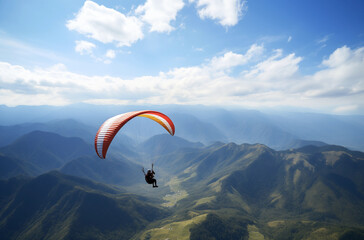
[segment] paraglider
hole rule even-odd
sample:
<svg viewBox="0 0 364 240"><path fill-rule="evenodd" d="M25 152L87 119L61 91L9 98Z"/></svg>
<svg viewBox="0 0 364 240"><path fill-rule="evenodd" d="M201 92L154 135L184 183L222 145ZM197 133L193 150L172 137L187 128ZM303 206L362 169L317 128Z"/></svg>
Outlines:
<svg viewBox="0 0 364 240"><path fill-rule="evenodd" d="M143 167L142 170L145 176L145 181L149 184L153 184L153 188L158 187L157 184L157 182L155 178L154 177L155 173L153 169L153 165L154 165L152 162L152 167L151 171L149 168L147 171L147 172L146 174Z"/></svg>
<svg viewBox="0 0 364 240"><path fill-rule="evenodd" d="M111 143L115 136L122 127L129 121L135 117L145 117L153 120L158 123L163 127L173 136L175 132L175 128L173 123L170 118L160 112L148 110L142 111L136 111L124 113L110 118L105 121L100 127L96 135L95 140L95 150L97 154L101 159L105 159L108 149ZM156 179L154 177L155 173L153 169L153 163L152 165L152 169L147 171L145 174L144 167L142 170L144 174L146 182L149 184L153 184L153 188L158 187Z"/></svg>
<svg viewBox="0 0 364 240"><path fill-rule="evenodd" d="M162 113L156 111L146 110L141 111L136 111L124 113L110 118L105 121L101 126L98 131L95 138L95 150L97 154L101 159L105 158L109 147L113 139L120 129L129 121L135 117L145 117L153 120L158 123L163 127L173 136L175 132L175 128L173 123L170 118Z"/></svg>

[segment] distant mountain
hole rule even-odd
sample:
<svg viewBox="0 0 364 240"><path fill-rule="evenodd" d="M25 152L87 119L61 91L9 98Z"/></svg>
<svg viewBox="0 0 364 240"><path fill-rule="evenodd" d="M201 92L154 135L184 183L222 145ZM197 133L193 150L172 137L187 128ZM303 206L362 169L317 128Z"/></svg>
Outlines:
<svg viewBox="0 0 364 240"><path fill-rule="evenodd" d="M192 142L201 142L205 144L210 144L214 141L244 143L261 143L277 150L283 150L298 146L306 141L313 142L322 142L330 144L342 145L352 149L364 151L364 116L345 116L311 113L287 112L263 112L254 110L234 109L229 110L216 107L198 106L165 105L149 106L99 106L87 104L77 104L62 107L40 106L24 106L12 107L0 106L0 125L10 125L26 123L46 123L53 120L66 119L72 119L90 126L92 136L104 121L110 117L121 113L135 110L150 109L165 112L176 124L176 135ZM121 132L139 143L155 135L163 133L164 129L148 119L136 119L128 123ZM0 136L0 147L4 138ZM51 131L51 129L38 129L45 131ZM65 128L64 132L69 131ZM59 134L63 135L60 130Z"/></svg>
<svg viewBox="0 0 364 240"><path fill-rule="evenodd" d="M81 138L68 137L64 137L54 133L35 131L21 137L8 146L0 148L0 179L5 179L19 175L36 176L51 170L58 169L67 174L87 178L92 180L110 184L114 184L127 185L135 183L140 183L143 178L140 178L141 166L127 159L126 157L131 157L131 159L138 159L138 154L123 144L128 142L129 138L125 136L121 138L115 139L115 143L111 147L107 159L103 160L98 158L94 150L94 146L86 143Z"/></svg>
<svg viewBox="0 0 364 240"><path fill-rule="evenodd" d="M75 159L65 164L60 170L63 173L71 175L89 179L95 181L104 183L118 185L127 186L139 183L144 183L144 178L142 177L141 170L142 166L134 163L124 158L118 157L117 160L114 158L101 159L96 156L92 157L83 157Z"/></svg>
<svg viewBox="0 0 364 240"><path fill-rule="evenodd" d="M13 125L31 122L33 123L36 122L40 122L49 121L49 117L48 119L42 121L38 121L38 119L41 120L45 118L45 116L53 115L55 111L56 108L55 108L51 106L24 106L8 107L5 105L0 105L0 124L3 125Z"/></svg>
<svg viewBox="0 0 364 240"><path fill-rule="evenodd" d="M202 143L190 142L182 138L176 136L172 136L167 134L163 134L161 135L157 135L147 140L138 146L140 152L144 152L148 155L155 156L171 153L177 151L181 149L190 148L201 148L204 146Z"/></svg>
<svg viewBox="0 0 364 240"><path fill-rule="evenodd" d="M28 133L35 131L40 131L56 133L62 136L67 137L77 137L81 138L87 142L93 142L95 135L97 130L94 128L81 123L75 120L71 119L65 119L61 120L55 120L43 123L26 123L14 125L6 126L0 126L0 147L10 144L18 138Z"/></svg>
<svg viewBox="0 0 364 240"><path fill-rule="evenodd" d="M93 142L95 136L98 129L92 126L89 126L80 122L70 118L71 119L59 119L50 121L45 123L46 127L43 131L52 132L67 137L78 137L82 139L87 142Z"/></svg>
<svg viewBox="0 0 364 240"><path fill-rule="evenodd" d="M138 152L137 147L138 145L136 141L132 138L126 135L122 132L119 132L114 138L108 150L107 157L112 156L117 157L121 155L124 156L132 158L138 158Z"/></svg>
<svg viewBox="0 0 364 240"><path fill-rule="evenodd" d="M210 144L216 141L228 141L227 135L222 131L214 124L210 122L202 121L198 118L188 113L171 113L170 116L173 120L176 126L176 136L195 142L201 142L205 144Z"/></svg>
<svg viewBox="0 0 364 240"><path fill-rule="evenodd" d="M2 154L0 154L0 179L7 179L16 176L21 175L30 176L35 174L31 172L31 168L28 164L28 166L22 161L18 159L14 158L8 157ZM33 168L35 168L34 165Z"/></svg>
<svg viewBox="0 0 364 240"><path fill-rule="evenodd" d="M93 146L86 143L81 138L69 137L63 137L57 134L39 131L34 131L21 137L11 144L5 147L0 148L0 152L9 157L15 158L32 165L37 169L38 174L53 169L61 167L62 165L71 160L83 156L93 154Z"/></svg>
<svg viewBox="0 0 364 240"><path fill-rule="evenodd" d="M328 145L329 144L320 141L316 141L300 140L294 140L289 144L286 146L289 147L283 150L290 149L296 149L301 148L307 146L315 146L320 147Z"/></svg>
<svg viewBox="0 0 364 240"><path fill-rule="evenodd" d="M266 116L277 126L294 135L299 139L314 140L332 144L345 146L357 150L364 151L364 116L345 116L324 114L312 113L273 113Z"/></svg>
<svg viewBox="0 0 364 240"><path fill-rule="evenodd" d="M285 148L291 142L298 138L284 129L278 127L268 119L266 115L258 111L251 110L229 111L221 109L216 111L200 112L202 111L196 112L196 116L201 118L205 121L214 124L227 138L227 142L246 143L254 144L259 143L267 145L277 149Z"/></svg>
<svg viewBox="0 0 364 240"><path fill-rule="evenodd" d="M56 172L52 172L33 179L12 179L5 181L0 181L0 239L130 239L151 222L167 216L166 211L146 203L142 198L121 193L111 188L82 179L65 175Z"/></svg>

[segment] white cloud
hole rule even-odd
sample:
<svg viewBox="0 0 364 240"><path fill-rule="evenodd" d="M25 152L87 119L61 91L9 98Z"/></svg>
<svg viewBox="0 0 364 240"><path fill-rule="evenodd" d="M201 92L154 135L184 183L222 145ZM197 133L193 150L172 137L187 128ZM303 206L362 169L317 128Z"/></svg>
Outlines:
<svg viewBox="0 0 364 240"><path fill-rule="evenodd" d="M302 58L300 57L296 57L294 53L288 55L283 58L283 53L281 49L275 50L274 55L263 61L254 66L252 70L245 74L245 78L246 77L250 79L255 79L255 81L265 81L274 80L278 81L285 80L294 76L297 72L299 68L298 64L301 62Z"/></svg>
<svg viewBox="0 0 364 240"><path fill-rule="evenodd" d="M325 44L329 39L329 35L327 35L322 38L317 40L317 43L320 44Z"/></svg>
<svg viewBox="0 0 364 240"><path fill-rule="evenodd" d="M83 41L76 41L76 44L75 51L81 54L81 55L86 54L91 55L93 54L93 50L96 46L96 45L90 42L82 40Z"/></svg>
<svg viewBox="0 0 364 240"><path fill-rule="evenodd" d="M338 113L336 114L341 114L345 113L344 114L348 112L352 112L358 109L358 105L346 105L344 106L340 106L334 109L333 112Z"/></svg>
<svg viewBox="0 0 364 240"><path fill-rule="evenodd" d="M225 53L224 56L220 57L214 57L211 61L211 65L217 69L228 69L232 67L237 66L244 64L248 60L245 56L241 54L237 54L230 51L230 52Z"/></svg>
<svg viewBox="0 0 364 240"><path fill-rule="evenodd" d="M224 56L220 57L216 57L212 58L211 63L212 68L218 70L222 69L222 70L231 68L237 66L246 64L247 62L253 58L262 54L264 48L261 46L254 44L250 47L250 48L245 55L231 52L231 51L224 54Z"/></svg>
<svg viewBox="0 0 364 240"><path fill-rule="evenodd" d="M195 51L199 52L203 52L205 50L202 48L194 48Z"/></svg>
<svg viewBox="0 0 364 240"><path fill-rule="evenodd" d="M253 45L244 53L227 52L221 56L212 57L207 63L195 66L177 68L152 76L143 76L131 79L123 79L119 77L101 76L87 76L70 72L61 64L45 69L27 69L21 66L0 62L0 104L14 105L25 104L35 105L46 104L58 105L81 102L99 103L138 104L163 104L167 103L182 104L198 104L230 106L235 105L250 107L289 106L315 108L319 110L330 110L335 113L348 113L364 109L364 48L352 49L345 46L336 50L326 59L322 63L321 69L310 75L300 75L299 66L302 58L292 53L285 54L282 50L277 50L269 55L262 55L263 47L258 45ZM237 68L244 69L239 76L231 75L229 69Z"/></svg>
<svg viewBox="0 0 364 240"><path fill-rule="evenodd" d="M352 57L353 53L347 46L343 46L343 47L336 50L335 51L335 52L330 55L329 58L323 61L323 65L324 65L331 68L335 67L339 67L340 65L344 64L349 61ZM357 50L359 54L353 54L355 55L359 55L360 57L360 51L362 51L362 49L358 49L360 50Z"/></svg>
<svg viewBox="0 0 364 240"><path fill-rule="evenodd" d="M321 49L326 47L327 45L328 40L329 42L330 36L331 35L327 35L323 37L320 39L316 40L316 44L319 45L320 50Z"/></svg>
<svg viewBox="0 0 364 240"><path fill-rule="evenodd" d="M182 9L184 5L183 0L147 0L145 4L138 6L135 12L138 14L142 14L141 19L151 25L150 31L163 32L170 32L175 29L170 24L171 21L176 19L177 13Z"/></svg>
<svg viewBox="0 0 364 240"><path fill-rule="evenodd" d="M74 30L78 32L103 43L109 43L116 42L119 47L124 46L129 46L138 40L143 38L142 23L139 19L133 16L127 16L115 10L96 3L91 1L85 1L84 5L77 14L74 19L68 21L66 25L69 30Z"/></svg>
<svg viewBox="0 0 364 240"><path fill-rule="evenodd" d="M305 94L310 97L321 98L343 98L351 96L359 97L359 95L364 103L363 93L364 95L364 47L353 50L345 46L337 49L330 55L328 59L323 60L322 64L325 68L317 72L311 76L307 76L304 82L299 85L302 89L309 89Z"/></svg>
<svg viewBox="0 0 364 240"><path fill-rule="evenodd" d="M114 59L116 55L115 51L111 49L107 50L107 51L105 55L105 57L110 59Z"/></svg>
<svg viewBox="0 0 364 240"><path fill-rule="evenodd" d="M292 36L289 36L287 40L287 42L291 42L292 38Z"/></svg>
<svg viewBox="0 0 364 240"><path fill-rule="evenodd" d="M246 9L246 1L240 0L201 0L191 1L189 2L195 2L198 9L198 13L201 19L209 18L217 21L223 26L232 26L236 25Z"/></svg>
<svg viewBox="0 0 364 240"><path fill-rule="evenodd" d="M96 46L96 45L90 42L81 40L83 41L76 41L76 44L75 51L81 54L82 55L86 55L84 54L91 56L91 58L98 62L102 62L105 64L109 64L113 61L110 61L116 57L116 53L115 51L111 49L107 50L104 56L100 57L95 56L93 52L93 50Z"/></svg>

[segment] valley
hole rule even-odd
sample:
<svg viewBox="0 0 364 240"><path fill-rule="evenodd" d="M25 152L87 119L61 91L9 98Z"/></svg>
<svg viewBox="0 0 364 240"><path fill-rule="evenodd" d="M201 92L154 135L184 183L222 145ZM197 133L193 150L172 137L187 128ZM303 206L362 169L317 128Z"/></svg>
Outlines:
<svg viewBox="0 0 364 240"><path fill-rule="evenodd" d="M77 137L67 137L37 130L20 137L12 143L0 149L1 187L0 238L5 239L31 239L36 236L52 239L121 239L161 239L165 238L178 239L277 239L360 239L364 234L364 153L333 145L315 146L309 145L301 148L277 151L262 144L215 143L210 145L190 142L181 138L164 135L155 136L137 146L126 141L115 146L111 151L108 159L102 160L96 157L92 145ZM151 162L155 163L159 188L155 190L145 183L141 171L141 167L147 167ZM129 154L124 155L125 148Z"/></svg>

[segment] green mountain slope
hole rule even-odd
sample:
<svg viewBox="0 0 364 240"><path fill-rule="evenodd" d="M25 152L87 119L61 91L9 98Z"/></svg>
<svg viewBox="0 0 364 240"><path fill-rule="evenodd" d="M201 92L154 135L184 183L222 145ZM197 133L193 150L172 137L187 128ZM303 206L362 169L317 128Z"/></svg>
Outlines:
<svg viewBox="0 0 364 240"><path fill-rule="evenodd" d="M6 179L14 176L23 175L33 175L33 173L38 171L34 169L35 167L30 165L26 166L26 163L18 159L10 157L8 157L2 154L0 154L0 179ZM33 168L34 172L32 172L31 168Z"/></svg>
<svg viewBox="0 0 364 240"><path fill-rule="evenodd" d="M82 139L71 137L64 137L54 133L38 131L34 131L21 137L11 144L5 147L0 148L0 178L5 179L19 175L23 175L36 176L51 170L58 169L64 173L85 178L104 183L113 184L128 185L136 183L140 183L144 182L141 172L142 165L137 164L125 157L125 155L133 159L137 158L138 153L133 153L127 148L123 148L123 143L113 145L107 159L103 160L98 158L94 150L93 145L85 143ZM123 139L127 141L128 137Z"/></svg>
<svg viewBox="0 0 364 240"><path fill-rule="evenodd" d="M274 211L288 214L301 214L312 213L312 218L317 213L328 218L364 223L364 164L364 153L354 152L341 147L332 146L316 147L309 147L291 151L285 151L277 152L262 145L246 145L226 144L211 151L203 156L198 156L199 160L194 165L195 170L193 176L180 174L188 179L184 182L184 186L192 185L208 185L208 189L216 192L216 196L224 201L225 207L230 203L236 207L227 196L232 195L247 204L250 210L256 216L272 215Z"/></svg>
<svg viewBox="0 0 364 240"><path fill-rule="evenodd" d="M131 185L139 183L144 183L144 179L141 173L142 166L134 163L124 158L118 157L117 159L113 158L104 159L100 159L96 156L93 157L83 157L75 159L65 164L60 170L63 173L84 178L85 178L99 182L110 184L126 186L127 185Z"/></svg>
<svg viewBox="0 0 364 240"><path fill-rule="evenodd" d="M0 239L129 239L149 223L162 217L166 216L166 211L148 204L142 199L127 194L123 194L111 188L78 178L65 175L56 172L52 172L29 180L14 183L14 179L0 182L1 193L0 228Z"/></svg>
<svg viewBox="0 0 364 240"><path fill-rule="evenodd" d="M195 217L204 214L216 214L218 218L230 220L238 216L244 216L252 222L249 228L249 234L270 237L274 239L324 239L323 236L332 236L326 239L338 239L344 236L362 236L364 223L364 153L352 151L338 146L326 146L318 147L310 146L295 150L285 151L275 151L263 145L258 144L252 145L245 144L239 145L232 143L228 144L219 144L200 150L192 150L183 153L179 153L171 160L172 153L161 158L167 169L177 175L168 183L178 182L178 189L175 194L185 191L184 195L174 206L177 212L194 212ZM194 218L184 215L184 221ZM205 228L202 220L200 228ZM215 220L221 224L225 221Z"/></svg>
<svg viewBox="0 0 364 240"><path fill-rule="evenodd" d="M133 162L142 151L137 152L134 158L126 159L117 149L105 160L99 160L94 154L72 159L57 152L51 152L60 159L60 171L99 182L127 187L124 192L79 178L52 172L32 179L27 179L0 181L0 239L28 239L35 238L58 239L148 239L336 239L360 239L364 234L364 153L349 150L343 147L331 145L311 146L283 151L276 151L262 144L252 144L218 143L205 147L178 138L174 139L166 135L159 135L145 142L143 146L155 163L159 188L154 189L144 183L140 165ZM28 170L24 163L14 156L0 155L0 163L7 167L6 172ZM24 148L23 155L34 153ZM41 142L39 146L48 146L52 141L45 143ZM36 152L41 153L45 148L40 147ZM36 161L28 161L36 166ZM144 196L138 197L130 192ZM28 141L29 145L37 142ZM53 150L50 146L45 150ZM51 159L48 154L45 159Z"/></svg>
<svg viewBox="0 0 364 240"><path fill-rule="evenodd" d="M53 133L38 131L34 131L19 138L11 144L5 147L0 148L0 152L7 156L19 159L31 165L38 170L37 174L43 173L50 170L60 167L67 162L75 158L92 154L93 152L93 146L85 143L82 139L73 137L63 137L57 134Z"/></svg>

